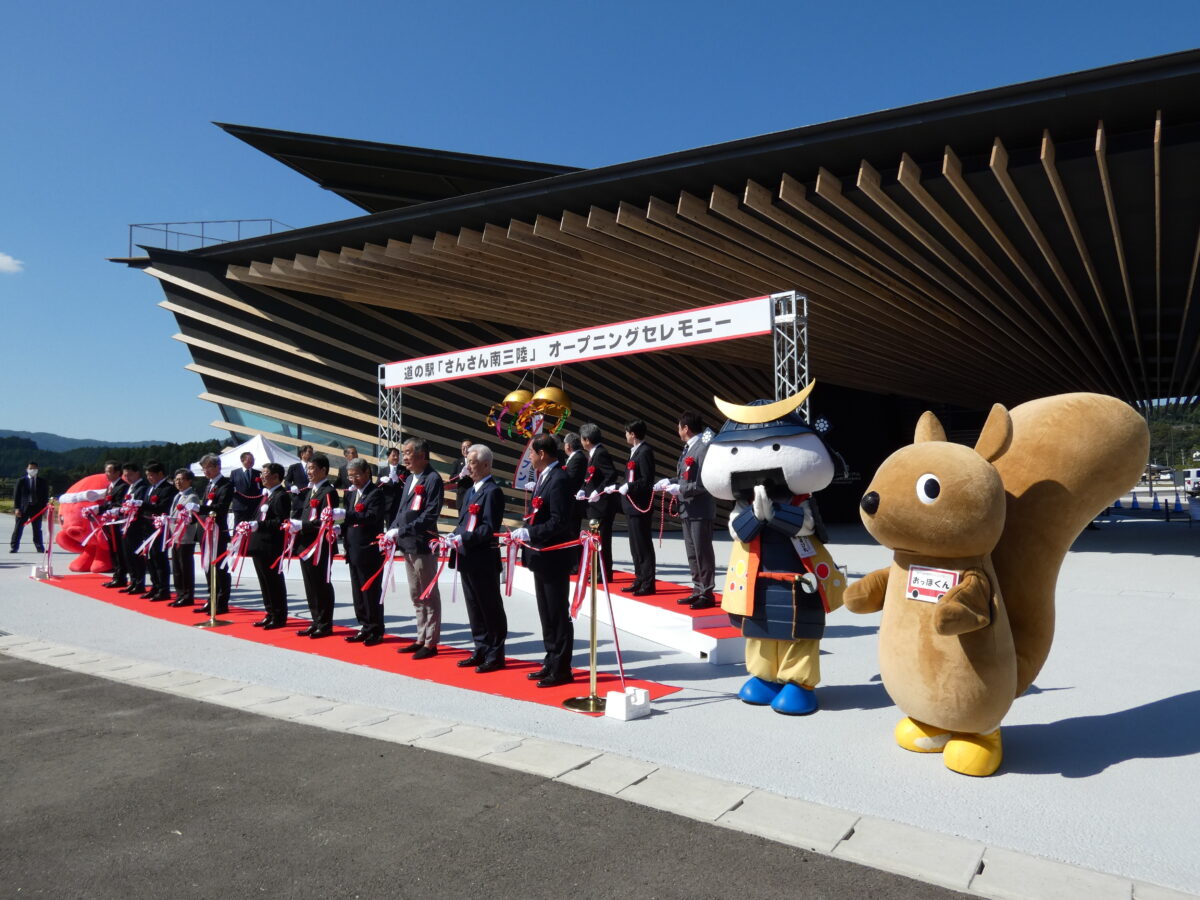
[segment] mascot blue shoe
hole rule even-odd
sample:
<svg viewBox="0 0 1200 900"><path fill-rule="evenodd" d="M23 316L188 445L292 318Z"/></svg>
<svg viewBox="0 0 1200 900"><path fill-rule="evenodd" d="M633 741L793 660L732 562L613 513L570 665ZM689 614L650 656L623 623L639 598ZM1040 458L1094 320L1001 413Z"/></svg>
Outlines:
<svg viewBox="0 0 1200 900"><path fill-rule="evenodd" d="M761 706L772 705L778 695L784 689L785 685L766 681L752 675L743 685L738 694L739 699L748 704Z"/></svg>
<svg viewBox="0 0 1200 900"><path fill-rule="evenodd" d="M770 705L773 710L784 715L801 716L813 714L820 708L813 690L802 687L794 683L786 683L779 691Z"/></svg>

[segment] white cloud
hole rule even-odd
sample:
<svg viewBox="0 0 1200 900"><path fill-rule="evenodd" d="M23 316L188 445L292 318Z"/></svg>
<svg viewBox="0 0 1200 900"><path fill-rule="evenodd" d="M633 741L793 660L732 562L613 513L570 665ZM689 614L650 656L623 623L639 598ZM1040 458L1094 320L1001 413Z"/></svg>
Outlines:
<svg viewBox="0 0 1200 900"><path fill-rule="evenodd" d="M24 267L24 263L8 254L0 252L0 274L16 274L22 272Z"/></svg>

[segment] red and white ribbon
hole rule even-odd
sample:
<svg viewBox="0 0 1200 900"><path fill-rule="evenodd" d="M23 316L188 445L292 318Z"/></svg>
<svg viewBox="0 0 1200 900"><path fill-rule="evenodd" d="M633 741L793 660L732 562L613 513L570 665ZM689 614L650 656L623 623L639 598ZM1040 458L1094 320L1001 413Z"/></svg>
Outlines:
<svg viewBox="0 0 1200 900"><path fill-rule="evenodd" d="M429 541L430 550L438 557L438 568L434 576L426 586L419 599L424 600L428 598L437 585L441 575L450 558L450 553L454 546L450 536L440 536ZM456 602L458 571L456 567L452 590L452 603Z"/></svg>
<svg viewBox="0 0 1200 900"><path fill-rule="evenodd" d="M296 539L298 532L291 530L290 521L286 521L280 526L284 534L284 546L280 557L275 560L271 567L272 570L278 571L282 562L290 572L290 562L293 557L293 552Z"/></svg>
<svg viewBox="0 0 1200 900"><path fill-rule="evenodd" d="M150 535L135 551L139 555L148 556L150 549L155 542L165 537L168 526L168 516L164 515L155 515L153 518L154 530Z"/></svg>
<svg viewBox="0 0 1200 900"><path fill-rule="evenodd" d="M91 527L89 534L81 541L81 547L85 547L96 535L102 533L105 523L102 516L107 514L98 515L96 506L91 506L83 508L83 515Z"/></svg>
<svg viewBox="0 0 1200 900"><path fill-rule="evenodd" d="M330 583L333 557L333 548L336 538L334 531L333 510L327 494L327 504L320 514L320 527L315 541L300 554L300 559L306 561L311 559L314 566L318 563L321 557L321 544L326 543L328 550L326 557L326 582Z"/></svg>
<svg viewBox="0 0 1200 900"><path fill-rule="evenodd" d="M380 533L375 542L379 549L382 559L380 568L366 581L362 584L361 589L365 591L371 587L377 579L382 578L381 593L381 599L385 598L394 585L395 542L384 533Z"/></svg>
<svg viewBox="0 0 1200 900"><path fill-rule="evenodd" d="M244 561L248 554L250 538L253 530L251 522L244 521L237 524L231 536L226 550L217 560L218 565L232 574L236 573L238 586L240 586L240 575Z"/></svg>

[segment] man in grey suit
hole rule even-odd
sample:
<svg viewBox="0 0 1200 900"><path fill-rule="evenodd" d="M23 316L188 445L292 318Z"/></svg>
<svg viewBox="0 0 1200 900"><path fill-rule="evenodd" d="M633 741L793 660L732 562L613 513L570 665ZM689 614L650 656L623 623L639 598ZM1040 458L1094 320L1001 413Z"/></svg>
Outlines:
<svg viewBox="0 0 1200 900"><path fill-rule="evenodd" d="M691 596L676 602L697 610L714 607L715 568L713 542L713 528L716 510L715 499L703 487L700 477L700 472L711 435L705 428L700 413L691 410L681 413L677 425L678 434L684 445L678 460L675 477L662 480L656 485L657 489L670 491L679 500L679 512L693 587Z"/></svg>
<svg viewBox="0 0 1200 900"><path fill-rule="evenodd" d="M195 545L200 528L193 514L199 505L199 498L193 487L193 474L188 468L179 468L174 473L174 484L178 492L172 500L170 511L172 531L182 519L188 521L179 534L179 543L173 546L171 552L171 568L176 597L169 605L175 607L189 607L194 605L194 561Z"/></svg>

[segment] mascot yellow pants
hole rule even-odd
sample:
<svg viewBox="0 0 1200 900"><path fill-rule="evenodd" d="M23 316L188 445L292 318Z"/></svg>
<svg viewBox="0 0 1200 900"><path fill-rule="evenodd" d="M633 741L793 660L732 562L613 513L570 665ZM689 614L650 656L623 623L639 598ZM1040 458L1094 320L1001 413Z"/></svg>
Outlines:
<svg viewBox="0 0 1200 900"><path fill-rule="evenodd" d="M781 683L793 682L810 690L820 682L819 640L809 639L787 641L753 638L746 638L746 665L750 674L768 682Z"/></svg>

